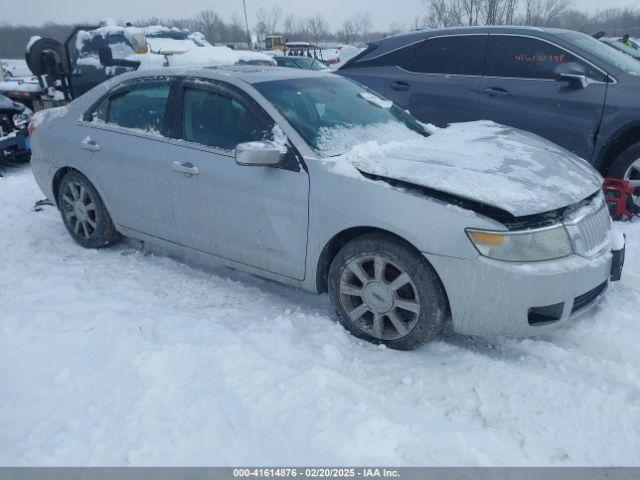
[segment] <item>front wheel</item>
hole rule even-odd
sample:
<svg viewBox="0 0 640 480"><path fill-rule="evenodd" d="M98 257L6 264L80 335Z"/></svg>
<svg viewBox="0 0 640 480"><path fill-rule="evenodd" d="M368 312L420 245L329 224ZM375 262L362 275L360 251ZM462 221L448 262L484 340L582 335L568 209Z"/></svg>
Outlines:
<svg viewBox="0 0 640 480"><path fill-rule="evenodd" d="M640 143L637 143L628 148L618 155L611 164L607 172L608 177L626 179L633 188L640 188ZM638 205L640 205L640 197L635 195L634 202Z"/></svg>
<svg viewBox="0 0 640 480"><path fill-rule="evenodd" d="M58 193L59 205L63 221L67 229L75 241L86 248L101 248L115 243L121 239L120 235L116 230L106 208L97 191L86 177L78 172L73 171L66 174L60 182Z"/></svg>
<svg viewBox="0 0 640 480"><path fill-rule="evenodd" d="M448 314L448 306L444 289L436 273L424 257L404 242L390 235L382 234L372 234L358 237L347 244L338 252L330 267L329 276L329 296L340 323L354 335L374 343L382 343L393 349L410 350L437 337Z"/></svg>

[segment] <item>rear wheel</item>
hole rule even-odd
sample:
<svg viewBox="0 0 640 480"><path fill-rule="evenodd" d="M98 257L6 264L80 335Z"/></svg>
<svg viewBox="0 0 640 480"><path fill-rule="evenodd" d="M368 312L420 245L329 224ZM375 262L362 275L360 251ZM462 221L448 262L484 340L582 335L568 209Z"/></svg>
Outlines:
<svg viewBox="0 0 640 480"><path fill-rule="evenodd" d="M412 349L437 337L448 314L446 295L438 277L425 258L407 244L388 234L372 234L356 238L342 248L333 260L329 273L329 297L342 325L356 336L374 343L382 343L392 348L406 350Z"/></svg>
<svg viewBox="0 0 640 480"><path fill-rule="evenodd" d="M86 248L102 248L115 243L120 240L121 236L116 230L104 204L90 181L83 175L78 172L73 171L66 174L61 181L58 190L59 205L64 224L75 241Z"/></svg>

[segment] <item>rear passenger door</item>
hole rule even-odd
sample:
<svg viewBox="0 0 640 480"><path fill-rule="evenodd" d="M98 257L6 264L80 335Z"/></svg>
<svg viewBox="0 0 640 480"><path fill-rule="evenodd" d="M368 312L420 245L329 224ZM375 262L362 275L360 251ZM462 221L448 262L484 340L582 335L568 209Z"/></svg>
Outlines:
<svg viewBox="0 0 640 480"><path fill-rule="evenodd" d="M480 109L481 117L535 133L589 160L593 149L594 141L601 119L607 86L607 74L568 51L543 39L517 35L491 34L488 42L485 72L480 91ZM591 83L585 88L579 88L564 80L557 80L553 71L559 64L573 62L583 66Z"/></svg>
<svg viewBox="0 0 640 480"><path fill-rule="evenodd" d="M404 61L390 70L386 82L385 95L401 107L409 110L415 117L424 122L442 126L455 122L475 120L479 118L478 93L487 37L485 33L436 37L430 38L413 49Z"/></svg>
<svg viewBox="0 0 640 480"><path fill-rule="evenodd" d="M116 224L139 232L166 240L175 241L176 237L170 199L167 193L166 151L167 147L165 115L172 82L169 78L137 80L123 84L115 89L84 115L81 124L82 131L77 147L83 158L84 172L99 190Z"/></svg>

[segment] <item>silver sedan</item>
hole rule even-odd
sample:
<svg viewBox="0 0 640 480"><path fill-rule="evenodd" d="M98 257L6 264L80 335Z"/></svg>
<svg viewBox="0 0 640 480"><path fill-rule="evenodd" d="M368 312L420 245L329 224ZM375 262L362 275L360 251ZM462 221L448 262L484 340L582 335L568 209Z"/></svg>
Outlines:
<svg viewBox="0 0 640 480"><path fill-rule="evenodd" d="M34 176L45 195L57 205L69 234L84 248L102 248L116 243L123 235L139 239L171 255L193 263L219 263L314 292L328 292L340 322L356 336L394 348L410 349L436 337L447 321L460 333L486 335L536 335L553 329L594 306L621 270L624 242L611 233L611 221L600 193L600 177L584 161L538 137L488 122L453 125L443 130L424 125L385 99L351 81L330 74L291 69L238 67L226 69L174 70L126 74L105 82L65 107L38 113L31 123Z"/></svg>

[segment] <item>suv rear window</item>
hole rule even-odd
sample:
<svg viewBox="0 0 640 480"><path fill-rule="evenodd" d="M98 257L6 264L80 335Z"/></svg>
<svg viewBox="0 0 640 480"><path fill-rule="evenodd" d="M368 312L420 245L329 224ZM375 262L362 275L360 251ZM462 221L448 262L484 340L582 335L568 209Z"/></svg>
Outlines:
<svg viewBox="0 0 640 480"><path fill-rule="evenodd" d="M488 57L486 69L486 76L513 78L542 79L555 79L554 70L559 64L570 62L578 63L584 67L588 77L598 81L606 81L604 74L565 50L545 41L533 38L516 36L500 35L490 35L488 45Z"/></svg>
<svg viewBox="0 0 640 480"><path fill-rule="evenodd" d="M411 55L402 66L411 72L445 74L470 75L476 76L481 74L486 39L487 35L463 35L431 38L415 49Z"/></svg>

